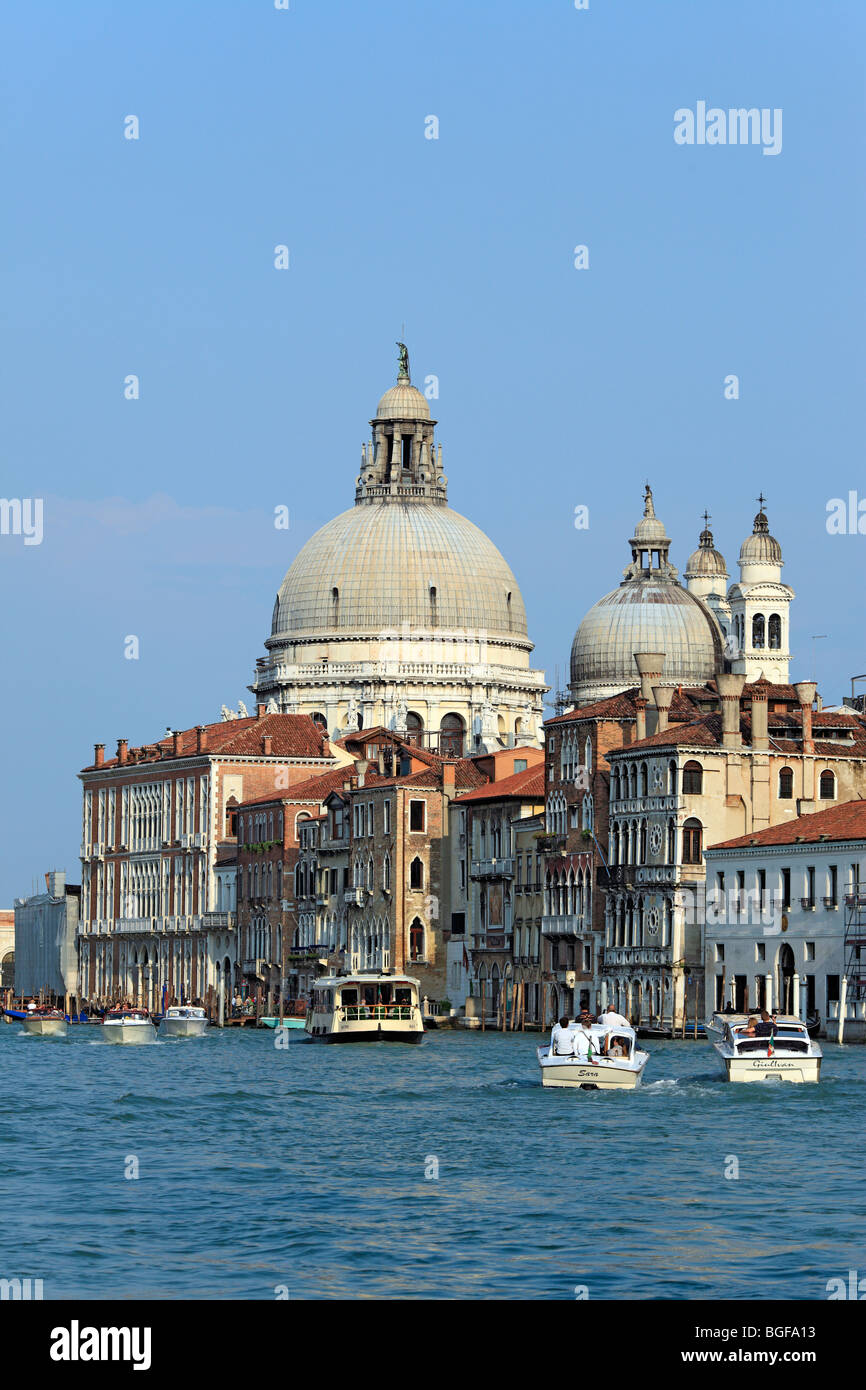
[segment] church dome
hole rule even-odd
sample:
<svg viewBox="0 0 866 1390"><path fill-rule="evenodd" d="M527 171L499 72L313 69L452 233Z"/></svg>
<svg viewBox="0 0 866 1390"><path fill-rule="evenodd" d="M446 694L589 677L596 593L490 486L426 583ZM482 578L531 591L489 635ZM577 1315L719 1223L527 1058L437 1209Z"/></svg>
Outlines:
<svg viewBox="0 0 866 1390"><path fill-rule="evenodd" d="M770 533L766 514L761 509L754 519L753 533L744 541L739 554L739 565L765 564L779 565L783 563L781 545Z"/></svg>
<svg viewBox="0 0 866 1390"><path fill-rule="evenodd" d="M720 669L722 647L721 630L708 608L678 582L676 569L668 562L669 541L662 523L655 517L651 490L647 485L644 516L631 539L632 563L624 571L624 583L600 599L587 613L576 632L571 651L570 678L571 697L580 705L635 687L639 680L634 654L653 652L665 653L664 683L703 684Z"/></svg>
<svg viewBox="0 0 866 1390"><path fill-rule="evenodd" d="M274 611L272 635L285 634L300 639L338 634L380 633L384 629L401 629L403 624L434 634L437 629L485 630L489 636L504 635L527 643L526 616L522 597L512 571L494 544L476 525L448 507L417 501L383 501L369 505L357 505L328 522L304 545L282 581Z"/></svg>
<svg viewBox="0 0 866 1390"><path fill-rule="evenodd" d="M407 381L398 381L399 382L384 393L379 402L375 419L422 420L431 420L429 403L423 393Z"/></svg>
<svg viewBox="0 0 866 1390"><path fill-rule="evenodd" d="M702 685L716 673L721 640L714 620L700 601L677 583L648 581L627 582L598 601L589 611L578 628L571 650L570 678L572 695L579 704L637 686L638 677L634 654L644 652L665 652L664 684Z"/></svg>
<svg viewBox="0 0 866 1390"><path fill-rule="evenodd" d="M729 578L724 558L714 545L714 536L707 526L700 534L699 547L689 558L684 573L685 580L701 578Z"/></svg>

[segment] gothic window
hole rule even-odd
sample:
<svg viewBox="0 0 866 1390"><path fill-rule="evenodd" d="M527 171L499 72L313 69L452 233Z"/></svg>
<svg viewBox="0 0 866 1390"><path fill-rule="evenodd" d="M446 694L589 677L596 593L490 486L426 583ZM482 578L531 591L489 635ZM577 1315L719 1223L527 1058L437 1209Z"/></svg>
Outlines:
<svg viewBox="0 0 866 1390"><path fill-rule="evenodd" d="M702 861L702 825L696 818L690 818L685 823L683 829L683 842L682 863L690 865L700 865Z"/></svg>
<svg viewBox="0 0 866 1390"><path fill-rule="evenodd" d="M414 890L422 890L424 883L424 867L420 858L416 857L411 861L410 868L410 888Z"/></svg>
<svg viewBox="0 0 866 1390"><path fill-rule="evenodd" d="M383 864L383 889L390 892L391 884L391 863L389 854L386 853Z"/></svg>
<svg viewBox="0 0 866 1390"><path fill-rule="evenodd" d="M677 767L675 762L671 760L668 765L668 785L667 787L668 795L676 795L677 789Z"/></svg>
<svg viewBox="0 0 866 1390"><path fill-rule="evenodd" d="M835 799L836 793L836 781L834 773L828 769L821 773L820 782L820 799L825 800L831 800Z"/></svg>
<svg viewBox="0 0 866 1390"><path fill-rule="evenodd" d="M702 767L699 762L692 760L683 765L683 794L702 795Z"/></svg>
<svg viewBox="0 0 866 1390"><path fill-rule="evenodd" d="M752 645L753 649L758 650L763 649L765 645L765 622L763 614L754 614L752 621Z"/></svg>
<svg viewBox="0 0 866 1390"><path fill-rule="evenodd" d="M593 754L591 738L587 736L584 747L584 764L587 774L591 773L593 765Z"/></svg>
<svg viewBox="0 0 866 1390"><path fill-rule="evenodd" d="M414 961L420 961L424 959L424 928L420 919L416 916L411 922L409 935L410 959Z"/></svg>
<svg viewBox="0 0 866 1390"><path fill-rule="evenodd" d="M769 616L768 625L768 648L778 650L781 648L781 619L780 615L774 613Z"/></svg>
<svg viewBox="0 0 866 1390"><path fill-rule="evenodd" d="M793 796L793 769L786 767L780 770L779 775L779 784L778 795L780 799L791 799Z"/></svg>
<svg viewBox="0 0 866 1390"><path fill-rule="evenodd" d="M640 795L645 797L648 793L648 772L646 763L640 763L639 779Z"/></svg>
<svg viewBox="0 0 866 1390"><path fill-rule="evenodd" d="M668 824L667 849L667 863L673 865L676 861L676 828L674 819L669 819Z"/></svg>

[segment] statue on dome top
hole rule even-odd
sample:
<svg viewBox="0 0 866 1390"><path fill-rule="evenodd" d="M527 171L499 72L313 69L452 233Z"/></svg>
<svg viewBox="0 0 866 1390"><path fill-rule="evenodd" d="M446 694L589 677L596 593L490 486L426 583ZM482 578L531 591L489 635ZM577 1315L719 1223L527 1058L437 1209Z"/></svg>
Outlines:
<svg viewBox="0 0 866 1390"><path fill-rule="evenodd" d="M403 381L410 382L409 358L407 346L403 343L398 341L397 344L399 351L399 359L398 382Z"/></svg>

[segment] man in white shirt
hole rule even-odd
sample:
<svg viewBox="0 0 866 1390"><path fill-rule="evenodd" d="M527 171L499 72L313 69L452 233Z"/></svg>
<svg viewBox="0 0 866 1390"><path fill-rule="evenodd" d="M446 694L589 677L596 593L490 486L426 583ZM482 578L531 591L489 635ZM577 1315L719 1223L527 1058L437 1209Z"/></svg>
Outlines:
<svg viewBox="0 0 866 1390"><path fill-rule="evenodd" d="M631 1026L627 1018L615 1010L613 1005L609 1005L607 1009L601 1016L600 1021L608 1028L616 1026L623 1026L627 1028Z"/></svg>
<svg viewBox="0 0 866 1390"><path fill-rule="evenodd" d="M593 1041L591 1033L588 1027L579 1021L573 1035L573 1054L578 1061L596 1064L591 1054L593 1046Z"/></svg>
<svg viewBox="0 0 866 1390"><path fill-rule="evenodd" d="M550 1051L551 1055L572 1055L572 1044L569 1026L570 1022L568 1016L563 1016L553 1028L551 1035Z"/></svg>
<svg viewBox="0 0 866 1390"><path fill-rule="evenodd" d="M615 1010L613 1005L609 1005L606 1011L601 1014L599 1021L604 1024L606 1030L604 1045L605 1054L610 1056L610 1048L612 1036L612 1030L617 1027L631 1028L630 1022L623 1016Z"/></svg>

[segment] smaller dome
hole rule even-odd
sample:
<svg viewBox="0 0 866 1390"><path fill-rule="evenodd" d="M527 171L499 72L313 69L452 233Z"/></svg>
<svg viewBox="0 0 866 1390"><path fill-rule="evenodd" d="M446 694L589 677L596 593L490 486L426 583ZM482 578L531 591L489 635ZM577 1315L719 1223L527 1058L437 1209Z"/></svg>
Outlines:
<svg viewBox="0 0 866 1390"><path fill-rule="evenodd" d="M402 380L383 394L378 405L376 419L407 420L431 420L429 403L424 394L407 381Z"/></svg>
<svg viewBox="0 0 866 1390"><path fill-rule="evenodd" d="M684 573L685 579L712 577L728 578L728 574L724 557L715 547L713 534L708 527L701 532L699 540L699 547L689 558Z"/></svg>
<svg viewBox="0 0 866 1390"><path fill-rule="evenodd" d="M660 541L670 543L666 535L664 524L655 516L653 497L649 483L645 489L645 499L644 516L636 526L633 541L639 545L642 544L647 546Z"/></svg>
<svg viewBox="0 0 866 1390"><path fill-rule="evenodd" d="M745 540L739 553L739 564L762 564L779 565L783 563L780 543L770 533L766 514L761 510L755 517L752 535Z"/></svg>

